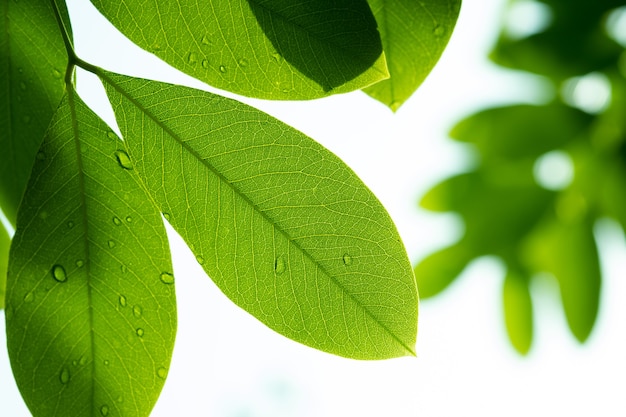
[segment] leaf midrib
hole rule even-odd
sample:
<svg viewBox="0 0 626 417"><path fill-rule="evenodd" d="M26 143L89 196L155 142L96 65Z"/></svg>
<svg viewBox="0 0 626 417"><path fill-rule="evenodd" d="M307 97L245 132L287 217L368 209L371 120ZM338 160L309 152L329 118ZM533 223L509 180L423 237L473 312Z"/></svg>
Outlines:
<svg viewBox="0 0 626 417"><path fill-rule="evenodd" d="M370 317L376 323L400 345L408 352L415 356L414 350L412 349L374 315L364 306L320 264L315 259L308 251L301 247L298 241L291 238L290 235L277 225L268 214L263 211L222 174L177 136L171 129L166 126L139 102L128 94L101 70L98 70L97 75L109 84L119 93L139 109L158 126L214 174L224 183L232 189L234 193L240 197L258 213L266 221L281 234L314 264L332 282Z"/></svg>

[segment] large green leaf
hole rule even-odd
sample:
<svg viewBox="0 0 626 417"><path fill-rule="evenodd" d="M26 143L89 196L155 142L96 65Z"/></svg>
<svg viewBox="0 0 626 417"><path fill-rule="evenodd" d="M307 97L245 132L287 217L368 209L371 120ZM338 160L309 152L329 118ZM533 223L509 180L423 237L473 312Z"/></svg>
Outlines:
<svg viewBox="0 0 626 417"><path fill-rule="evenodd" d="M460 10L461 0L426 0L422 1L406 0L368 0L377 21L382 40L390 76L390 78L365 89L366 93L385 104L395 111L407 100L425 79L440 58L450 38Z"/></svg>
<svg viewBox="0 0 626 417"><path fill-rule="evenodd" d="M5 299L6 277L7 272L7 268L9 249L11 241L8 233L4 226L0 224L0 309L4 309Z"/></svg>
<svg viewBox="0 0 626 417"><path fill-rule="evenodd" d="M71 91L56 112L39 151L18 216L17 228L10 254L6 311L8 348L15 379L26 403L35 417L64 416L147 416L156 401L167 374L175 336L176 312L171 261L163 223L128 162L122 143Z"/></svg>
<svg viewBox="0 0 626 417"><path fill-rule="evenodd" d="M37 150L53 114L63 95L63 77L67 63L67 53L49 0L13 1L5 0L0 6L0 144L4 154L0 169L0 205L6 216L14 224L18 206L23 194ZM67 12L63 3L60 12L67 18Z"/></svg>
<svg viewBox="0 0 626 417"><path fill-rule="evenodd" d="M335 156L308 137L261 112L238 102L197 90L103 72L101 75L134 164L164 215L195 252L198 261L226 295L271 328L295 340L322 350L349 357L375 359L412 354L416 335L418 302L415 282L408 259L395 227L382 206L354 173Z"/></svg>
<svg viewBox="0 0 626 417"><path fill-rule="evenodd" d="M118 28L134 42L184 72L213 86L247 96L276 100L295 99L313 99L331 94L356 90L388 77L380 39L374 18L365 0L328 0L306 1L267 0L181 0L164 2L157 0L137 1L125 0L118 2L92 0L93 4Z"/></svg>

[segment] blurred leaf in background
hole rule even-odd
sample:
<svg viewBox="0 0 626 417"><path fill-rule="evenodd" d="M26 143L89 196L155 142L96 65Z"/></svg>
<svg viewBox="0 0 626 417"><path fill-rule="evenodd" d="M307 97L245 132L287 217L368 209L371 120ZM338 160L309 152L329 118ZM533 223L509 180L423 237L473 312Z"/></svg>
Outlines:
<svg viewBox="0 0 626 417"><path fill-rule="evenodd" d="M446 179L427 192L419 204L428 210L457 213L465 223L465 233L457 243L431 254L417 264L415 270L421 296L426 299L445 289L474 258L494 254L502 260L506 268L502 292L504 319L510 340L517 351L525 355L533 344L533 308L529 284L538 273L553 274L559 285L562 303L570 330L579 341L584 342L592 331L598 313L601 278L598 251L593 232L594 223L598 218L611 217L626 227L626 23L626 8L622 0L583 1L558 0L511 2L512 13L490 57L497 63L512 69L532 72L545 77L559 93L553 100L542 105L512 105L480 111L459 122L451 131L452 139L472 145L478 156L478 162L471 171ZM535 16L527 21L523 15Z"/></svg>

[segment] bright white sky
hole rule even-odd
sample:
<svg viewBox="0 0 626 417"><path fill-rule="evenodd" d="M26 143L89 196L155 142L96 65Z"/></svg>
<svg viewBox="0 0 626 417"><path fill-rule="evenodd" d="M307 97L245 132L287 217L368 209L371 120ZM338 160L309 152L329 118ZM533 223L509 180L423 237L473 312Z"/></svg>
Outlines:
<svg viewBox="0 0 626 417"><path fill-rule="evenodd" d="M605 271L600 318L590 339L582 348L567 331L554 282L542 280L532 289L537 296L536 342L529 356L521 359L510 347L504 333L500 301L502 271L498 263L486 258L472 265L458 281L439 298L421 303L417 350L418 357L367 363L335 357L294 343L268 329L234 305L207 279L192 255L176 237L173 252L179 312L179 329L173 361L165 388L151 416L278 417L485 416L623 416L626 409L626 331L626 305L618 296L625 293L626 248L622 234L608 221L599 226ZM480 107L522 100L527 102L541 99L535 87L540 80L498 70L484 59L497 33L505 0L465 0L450 46L427 81L396 115L363 94L355 93L307 103L274 103L246 100L315 138L346 161L381 200L395 220L413 261L454 239L461 229L451 216L430 214L416 209L418 196L440 179L467 166L469 158L461 146L445 139L451 124ZM70 4L79 56L91 63L128 74L207 88L133 47L110 27L85 0L71 0ZM6 353L0 353L0 409L3 417L29 417L12 378ZM111 120L110 111L102 105L90 75L78 75L82 96ZM3 311L0 315L0 345L5 346Z"/></svg>

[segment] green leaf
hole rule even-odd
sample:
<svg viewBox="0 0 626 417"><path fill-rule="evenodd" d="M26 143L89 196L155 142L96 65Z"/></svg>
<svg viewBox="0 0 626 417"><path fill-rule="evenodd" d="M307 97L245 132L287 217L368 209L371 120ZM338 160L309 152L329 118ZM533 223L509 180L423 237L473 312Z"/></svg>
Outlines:
<svg viewBox="0 0 626 417"><path fill-rule="evenodd" d="M532 343L533 333L533 321L532 302L527 278L520 273L509 270L505 278L503 289L503 305L504 315L507 333L512 344L517 351L522 355L526 355L530 349Z"/></svg>
<svg viewBox="0 0 626 417"><path fill-rule="evenodd" d="M426 0L422 1L406 0L368 0L377 21L382 40L390 76L389 78L363 90L369 95L385 104L395 111L407 100L422 83L438 61L450 38L460 10L461 0Z"/></svg>
<svg viewBox="0 0 626 417"><path fill-rule="evenodd" d="M54 116L41 147L18 215L17 228L10 255L7 289L7 344L15 379L26 403L35 417L64 416L148 416L164 383L172 352L176 325L176 312L171 261L162 220L127 161L122 142L70 91Z"/></svg>
<svg viewBox="0 0 626 417"><path fill-rule="evenodd" d="M249 106L202 91L102 72L102 78L135 166L166 218L191 247L203 268L229 298L274 330L301 343L342 356L364 359L377 359L412 354L417 330L417 291L410 264L395 227L383 207L350 169L326 149L294 129Z"/></svg>
<svg viewBox="0 0 626 417"><path fill-rule="evenodd" d="M436 295L448 287L465 268L472 259L478 255L472 249L462 242L432 253L422 260L415 266L414 270L417 281L421 298L427 298Z"/></svg>
<svg viewBox="0 0 626 417"><path fill-rule="evenodd" d="M4 309L5 301L6 283L7 267L9 251L11 240L7 231L4 226L0 224L0 309Z"/></svg>
<svg viewBox="0 0 626 417"><path fill-rule="evenodd" d="M64 93L63 77L67 62L67 53L49 0L31 1L3 1L0 8L0 144L5 156L0 166L0 206L9 220L14 224L19 203L24 192L34 159L46 129ZM60 12L67 18L67 11L63 3Z"/></svg>
<svg viewBox="0 0 626 417"><path fill-rule="evenodd" d="M451 137L459 141L474 144L479 152L484 163L489 163L498 158L513 159L535 158L549 151L560 148L584 134L593 119L587 114L559 103L553 103L544 106L524 105L517 105L483 110L459 122L450 132Z"/></svg>
<svg viewBox="0 0 626 417"><path fill-rule="evenodd" d="M380 39L374 18L365 0L319 0L315 1L255 0L181 0L164 2L158 0L113 2L102 0L92 0L93 4L122 32L134 42L182 71L213 86L247 96L278 100L310 99L360 89L388 77Z"/></svg>
<svg viewBox="0 0 626 417"><path fill-rule="evenodd" d="M551 273L555 276L559 284L563 306L569 327L576 338L582 342L588 338L597 317L600 293L601 273L599 263L597 246L594 239L591 221L584 218L571 222L563 222L558 219L548 222L527 240L524 251L527 262L537 270Z"/></svg>

